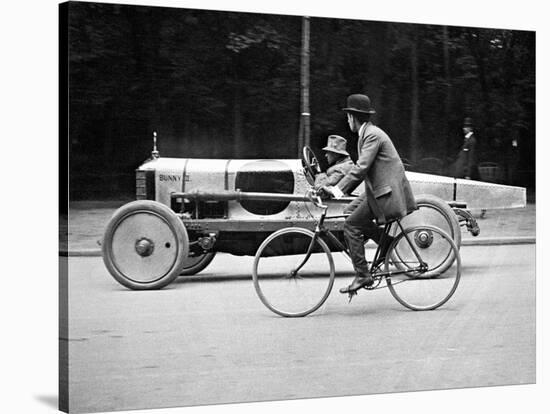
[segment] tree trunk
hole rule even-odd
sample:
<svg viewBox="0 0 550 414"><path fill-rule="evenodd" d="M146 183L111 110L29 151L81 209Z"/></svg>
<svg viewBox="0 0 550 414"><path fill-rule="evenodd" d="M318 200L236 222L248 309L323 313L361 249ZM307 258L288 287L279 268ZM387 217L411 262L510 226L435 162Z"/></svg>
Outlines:
<svg viewBox="0 0 550 414"><path fill-rule="evenodd" d="M310 24L309 17L304 16L302 20L302 48L301 71L301 119L300 132L298 144L298 156L300 156L302 149L304 145L310 146L310 114L309 91L309 67L310 53L309 49L310 45Z"/></svg>
<svg viewBox="0 0 550 414"><path fill-rule="evenodd" d="M411 129L410 142L410 151L411 161L416 164L418 160L419 134L419 91L418 68L418 52L417 48L418 38L417 30L414 28L411 45L410 64L411 62L411 82L412 86L411 97L411 120L410 125Z"/></svg>
<svg viewBox="0 0 550 414"><path fill-rule="evenodd" d="M452 97L452 86L450 68L449 41L448 26L442 26L443 36L443 47L444 73L446 89L444 108L444 126L443 137L444 153L446 157L450 156L449 144L451 131L450 124L452 108L451 109Z"/></svg>
<svg viewBox="0 0 550 414"><path fill-rule="evenodd" d="M469 44L471 51L476 63L482 95L483 100L482 103L482 110L489 124L492 124L492 112L488 109L492 107L486 73L486 69L484 61L484 55L480 45L480 38L481 34L472 30L468 37Z"/></svg>
<svg viewBox="0 0 550 414"><path fill-rule="evenodd" d="M388 60L389 56L388 49L388 42L389 24L375 24L369 32L369 38L371 41L366 49L368 52L368 71L365 83L367 95L371 98L372 103L377 113L378 122L382 122L384 115L385 96L384 91L384 82L387 74Z"/></svg>
<svg viewBox="0 0 550 414"><path fill-rule="evenodd" d="M233 156L236 158L241 158L245 155L243 138L242 123L242 89L240 85L236 83L234 90L233 118Z"/></svg>

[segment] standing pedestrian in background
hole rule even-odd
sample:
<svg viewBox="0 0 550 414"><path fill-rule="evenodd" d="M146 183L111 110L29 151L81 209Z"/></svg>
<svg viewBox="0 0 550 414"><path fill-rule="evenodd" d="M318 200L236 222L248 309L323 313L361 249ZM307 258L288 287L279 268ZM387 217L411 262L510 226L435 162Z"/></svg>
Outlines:
<svg viewBox="0 0 550 414"><path fill-rule="evenodd" d="M464 140L455 163L455 178L476 179L478 178L476 154L476 139L474 135L472 119L469 117L464 118L463 128Z"/></svg>

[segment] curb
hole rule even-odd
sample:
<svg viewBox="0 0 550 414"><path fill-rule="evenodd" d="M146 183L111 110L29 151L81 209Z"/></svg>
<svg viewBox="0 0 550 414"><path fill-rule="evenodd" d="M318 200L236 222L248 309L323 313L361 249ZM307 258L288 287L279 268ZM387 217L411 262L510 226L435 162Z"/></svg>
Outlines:
<svg viewBox="0 0 550 414"><path fill-rule="evenodd" d="M527 244L536 244L536 237L530 236L517 237L511 236L513 237L498 237L490 238L462 239L461 246L471 246L502 245Z"/></svg>
<svg viewBox="0 0 550 414"><path fill-rule="evenodd" d="M485 238L463 239L460 246L477 246L500 245L509 245L536 244L536 237L530 236L526 236L522 237L503 237ZM59 250L59 256L66 257L101 257L102 253L101 249L82 249L78 250Z"/></svg>
<svg viewBox="0 0 550 414"><path fill-rule="evenodd" d="M59 252L59 256L68 257L101 257L102 253L101 249L83 249L79 250L60 250Z"/></svg>

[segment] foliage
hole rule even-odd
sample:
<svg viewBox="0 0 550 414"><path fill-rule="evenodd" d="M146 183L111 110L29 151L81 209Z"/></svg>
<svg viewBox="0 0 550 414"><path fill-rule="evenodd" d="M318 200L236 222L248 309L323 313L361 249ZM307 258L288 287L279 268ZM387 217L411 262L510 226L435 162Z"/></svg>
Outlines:
<svg viewBox="0 0 550 414"><path fill-rule="evenodd" d="M296 157L300 110L301 17L288 16L75 2L68 5L71 174L100 170L113 174L131 172L150 152L152 130L158 131L160 155L186 157ZM503 162L509 154L511 142L519 140L519 170L534 170L535 130L535 33L521 31L319 18L311 18L311 143L318 150L331 132L351 138L341 109L348 94L362 92L371 97L377 110L376 122L389 132L403 157L419 160L426 157L437 157L445 161L455 156L461 141L461 122L466 115L474 119L480 150L480 160Z"/></svg>

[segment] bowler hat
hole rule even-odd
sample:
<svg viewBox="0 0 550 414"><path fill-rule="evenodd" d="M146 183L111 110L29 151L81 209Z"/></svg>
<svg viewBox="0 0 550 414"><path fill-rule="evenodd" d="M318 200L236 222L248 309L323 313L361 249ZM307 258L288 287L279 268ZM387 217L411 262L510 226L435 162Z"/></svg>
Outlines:
<svg viewBox="0 0 550 414"><path fill-rule="evenodd" d="M367 114L373 114L377 112L372 108L370 99L368 96L361 94L353 94L347 97L347 106L341 110L348 112L355 112Z"/></svg>
<svg viewBox="0 0 550 414"><path fill-rule="evenodd" d="M349 154L346 149L347 140L341 136L335 135L329 135L327 142L327 146L322 149L325 151L329 151L335 153L344 155L349 156Z"/></svg>

